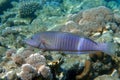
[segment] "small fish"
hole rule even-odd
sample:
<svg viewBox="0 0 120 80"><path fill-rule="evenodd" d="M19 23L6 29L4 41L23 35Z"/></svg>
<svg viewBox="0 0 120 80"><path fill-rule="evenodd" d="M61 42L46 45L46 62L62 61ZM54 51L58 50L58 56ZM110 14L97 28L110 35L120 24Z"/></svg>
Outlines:
<svg viewBox="0 0 120 80"><path fill-rule="evenodd" d="M45 32L40 32L34 35L30 38L25 40L25 43L31 46L41 49L45 51L61 51L65 52L63 51L73 52L77 52L77 54L79 53L90 52L99 51L104 52L108 54L114 54L115 52L114 44L112 43L99 43L95 42L92 40L88 38L82 37L79 36L74 34L65 32L51 31L47 31Z"/></svg>

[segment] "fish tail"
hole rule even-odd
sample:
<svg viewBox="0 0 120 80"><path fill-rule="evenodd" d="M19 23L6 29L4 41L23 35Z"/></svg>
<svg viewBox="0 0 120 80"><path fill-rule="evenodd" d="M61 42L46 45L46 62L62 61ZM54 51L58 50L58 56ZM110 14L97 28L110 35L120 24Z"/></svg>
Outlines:
<svg viewBox="0 0 120 80"><path fill-rule="evenodd" d="M107 54L111 55L115 54L115 53L117 46L115 43L108 42L106 43L98 43L98 50L99 50Z"/></svg>

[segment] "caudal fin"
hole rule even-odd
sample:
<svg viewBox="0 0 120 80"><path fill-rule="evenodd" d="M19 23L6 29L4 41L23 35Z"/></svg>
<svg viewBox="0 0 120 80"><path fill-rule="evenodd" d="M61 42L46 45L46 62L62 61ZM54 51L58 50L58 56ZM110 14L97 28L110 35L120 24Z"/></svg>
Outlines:
<svg viewBox="0 0 120 80"><path fill-rule="evenodd" d="M109 42L107 43L99 43L98 45L98 49L103 52L110 55L114 55L117 48L117 44Z"/></svg>

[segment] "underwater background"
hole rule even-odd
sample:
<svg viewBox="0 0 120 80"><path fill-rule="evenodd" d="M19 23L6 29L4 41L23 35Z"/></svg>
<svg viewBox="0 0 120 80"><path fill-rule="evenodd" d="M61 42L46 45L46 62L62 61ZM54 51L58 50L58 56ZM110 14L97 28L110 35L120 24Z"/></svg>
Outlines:
<svg viewBox="0 0 120 80"><path fill-rule="evenodd" d="M120 0L0 0L0 80L120 80ZM22 41L24 40L39 32L43 32L41 31L56 31L67 32L79 35L80 36L88 37L94 41L99 42L112 42L116 44L116 52L111 55L105 54L102 52L91 53L91 52L87 54L81 54L77 55L73 53L74 54L66 54L59 52L54 51L48 52L43 52L39 49L27 45Z"/></svg>

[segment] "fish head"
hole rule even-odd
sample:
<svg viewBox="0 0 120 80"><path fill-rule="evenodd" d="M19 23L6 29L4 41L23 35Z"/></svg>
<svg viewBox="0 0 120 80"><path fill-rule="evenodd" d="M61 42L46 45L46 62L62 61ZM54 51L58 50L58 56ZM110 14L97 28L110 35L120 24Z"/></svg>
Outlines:
<svg viewBox="0 0 120 80"><path fill-rule="evenodd" d="M29 38L24 40L25 43L31 46L38 48L41 43L40 38L38 35L35 35Z"/></svg>

